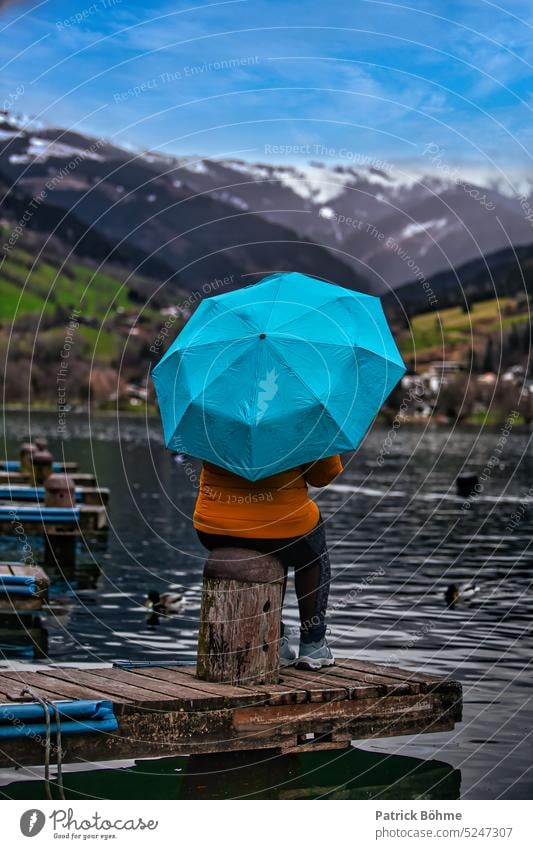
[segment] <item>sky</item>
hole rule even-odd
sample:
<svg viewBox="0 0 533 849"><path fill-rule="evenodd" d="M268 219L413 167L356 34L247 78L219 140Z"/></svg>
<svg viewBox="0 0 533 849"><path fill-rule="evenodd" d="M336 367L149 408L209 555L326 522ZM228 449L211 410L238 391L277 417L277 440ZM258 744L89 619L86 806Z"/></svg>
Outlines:
<svg viewBox="0 0 533 849"><path fill-rule="evenodd" d="M48 0L25 3L0 1L0 104L15 114L31 115L46 125L67 127L107 138L121 146L174 154L294 163L311 160L350 165L365 157L380 162L428 163L437 156L446 167L465 165L482 169L530 168L533 136L533 4L528 0L451 0L407 0L403 3L378 0L232 0L225 2L141 2L137 0Z"/></svg>

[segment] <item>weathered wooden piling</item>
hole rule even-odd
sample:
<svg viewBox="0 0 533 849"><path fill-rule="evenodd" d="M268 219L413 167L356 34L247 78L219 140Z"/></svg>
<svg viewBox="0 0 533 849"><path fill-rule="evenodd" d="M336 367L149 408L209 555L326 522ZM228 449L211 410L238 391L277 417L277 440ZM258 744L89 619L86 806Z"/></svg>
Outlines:
<svg viewBox="0 0 533 849"><path fill-rule="evenodd" d="M25 442L21 444L19 458L20 456L20 469L21 473L30 474L32 469L31 458L32 456L38 449L36 444L29 442Z"/></svg>
<svg viewBox="0 0 533 849"><path fill-rule="evenodd" d="M37 450L32 453L30 459L32 479L34 486L38 486L44 484L45 480L51 475L53 464L53 455L47 450Z"/></svg>
<svg viewBox="0 0 533 849"><path fill-rule="evenodd" d="M45 482L45 506L52 507L76 507L76 496L75 485L71 477L64 474L55 473L49 475Z"/></svg>
<svg viewBox="0 0 533 849"><path fill-rule="evenodd" d="M63 569L73 569L75 565L76 536L72 534L45 534L45 564L49 567L59 566ZM74 481L66 474L50 474L45 481L45 507L53 507L72 508L76 506L76 495Z"/></svg>
<svg viewBox="0 0 533 849"><path fill-rule="evenodd" d="M279 681L279 656L280 622L284 573L281 563L273 556L238 548L220 548L212 551L204 569L202 604L198 646L197 675L201 680L236 685L275 684Z"/></svg>

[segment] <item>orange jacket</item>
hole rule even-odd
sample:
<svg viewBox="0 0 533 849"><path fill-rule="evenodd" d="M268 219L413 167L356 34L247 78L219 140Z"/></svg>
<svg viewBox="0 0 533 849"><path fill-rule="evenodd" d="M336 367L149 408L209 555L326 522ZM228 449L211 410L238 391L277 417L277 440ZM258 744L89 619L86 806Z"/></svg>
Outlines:
<svg viewBox="0 0 533 849"><path fill-rule="evenodd" d="M250 538L286 538L299 536L307 533L317 524L320 510L308 494L308 484L317 487L327 486L342 470L341 458L336 455L305 466L299 467L253 482L208 462L204 462L200 480L200 487L193 518L194 528L208 533Z"/></svg>

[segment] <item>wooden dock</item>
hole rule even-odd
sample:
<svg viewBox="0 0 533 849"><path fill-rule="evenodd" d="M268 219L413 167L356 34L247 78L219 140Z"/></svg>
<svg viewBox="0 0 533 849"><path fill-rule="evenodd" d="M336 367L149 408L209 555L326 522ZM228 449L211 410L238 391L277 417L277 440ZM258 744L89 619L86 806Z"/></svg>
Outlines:
<svg viewBox="0 0 533 849"><path fill-rule="evenodd" d="M35 583L35 591L30 595L18 597L16 592L5 591L0 594L0 614L34 612L40 610L44 601L48 599L49 578L41 567L17 562L5 562L0 562L0 576L15 576L33 578Z"/></svg>
<svg viewBox="0 0 533 849"><path fill-rule="evenodd" d="M21 693L28 686L38 695L53 701L80 699L107 699L112 701L119 724L118 731L63 736L64 761L75 762L266 749L284 753L346 748L355 739L450 731L461 718L462 705L461 686L458 682L407 670L349 659L338 659L335 666L319 672L282 669L279 684L236 686L201 681L195 677L195 667L148 666L126 669L106 667L86 668L43 668L38 671L0 669L0 704L32 701ZM43 763L43 741L25 737L0 740L0 766Z"/></svg>
<svg viewBox="0 0 533 849"><path fill-rule="evenodd" d="M0 484L10 485L11 484L32 484L31 477L28 473L16 471L0 470ZM73 481L76 486L85 487L96 487L97 483L95 475L92 473L69 472L69 476Z"/></svg>
<svg viewBox="0 0 533 849"><path fill-rule="evenodd" d="M18 501L26 503L39 503L44 502L46 490L44 486L34 486L27 484L14 484L0 485L0 501ZM110 492L108 488L94 487L76 487L75 495L77 503L88 505L106 505L109 501Z"/></svg>
<svg viewBox="0 0 533 849"><path fill-rule="evenodd" d="M95 532L107 529L107 512L105 507L100 505L88 505L82 504L74 508L60 508L37 505L31 506L24 502L17 502L13 501L8 504L0 504L0 536L14 536L17 532L16 528L20 525L26 535L44 535L53 536L66 534L79 535L85 532Z"/></svg>
<svg viewBox="0 0 533 849"><path fill-rule="evenodd" d="M52 471L55 473L63 473L70 474L78 471L78 463L74 462L53 462L52 467ZM0 460L0 470L7 472L20 472L20 460Z"/></svg>

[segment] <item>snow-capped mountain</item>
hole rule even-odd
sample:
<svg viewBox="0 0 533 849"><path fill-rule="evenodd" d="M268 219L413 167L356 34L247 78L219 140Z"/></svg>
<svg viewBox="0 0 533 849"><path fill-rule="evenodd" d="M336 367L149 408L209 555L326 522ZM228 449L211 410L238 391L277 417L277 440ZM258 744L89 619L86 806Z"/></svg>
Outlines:
<svg viewBox="0 0 533 849"><path fill-rule="evenodd" d="M481 170L461 173L431 164L418 170L397 165L331 166L318 162L296 166L188 157L171 157L149 151L142 153L128 150L66 130L47 129L0 115L0 179L11 189L7 197L34 198L44 191L43 205L52 206L137 257L144 256L142 273L177 274L181 284L191 287L208 276L235 274L239 284L252 281L252 275L289 267L379 294L415 279L426 278L503 248L533 243L533 178L510 181L503 175Z"/></svg>
<svg viewBox="0 0 533 849"><path fill-rule="evenodd" d="M437 170L421 172L403 170L395 166L390 173L372 166L356 168L342 166L330 167L317 163L302 167L255 164L232 160L179 159L183 177L196 192L208 192L236 208L255 210L272 222L280 223L328 247L333 248L360 274L368 278L375 289L383 290L413 279L418 270L425 277L509 245L533 243L533 222L524 212L524 199L533 197L533 178L512 181L490 173L442 174Z"/></svg>
<svg viewBox="0 0 533 849"><path fill-rule="evenodd" d="M226 201L218 190L199 193L190 183L195 171L182 168L177 160L152 153L135 153L70 131L24 127L6 116L0 123L0 189L3 200L0 216L10 223L23 221L25 227L54 235L75 253L95 259L119 263L139 275L162 280L169 292L176 288L211 292L213 281L224 279L226 288L242 286L275 271L295 270L368 291L368 285L343 258L282 224L259 216L255 209L246 210Z"/></svg>

